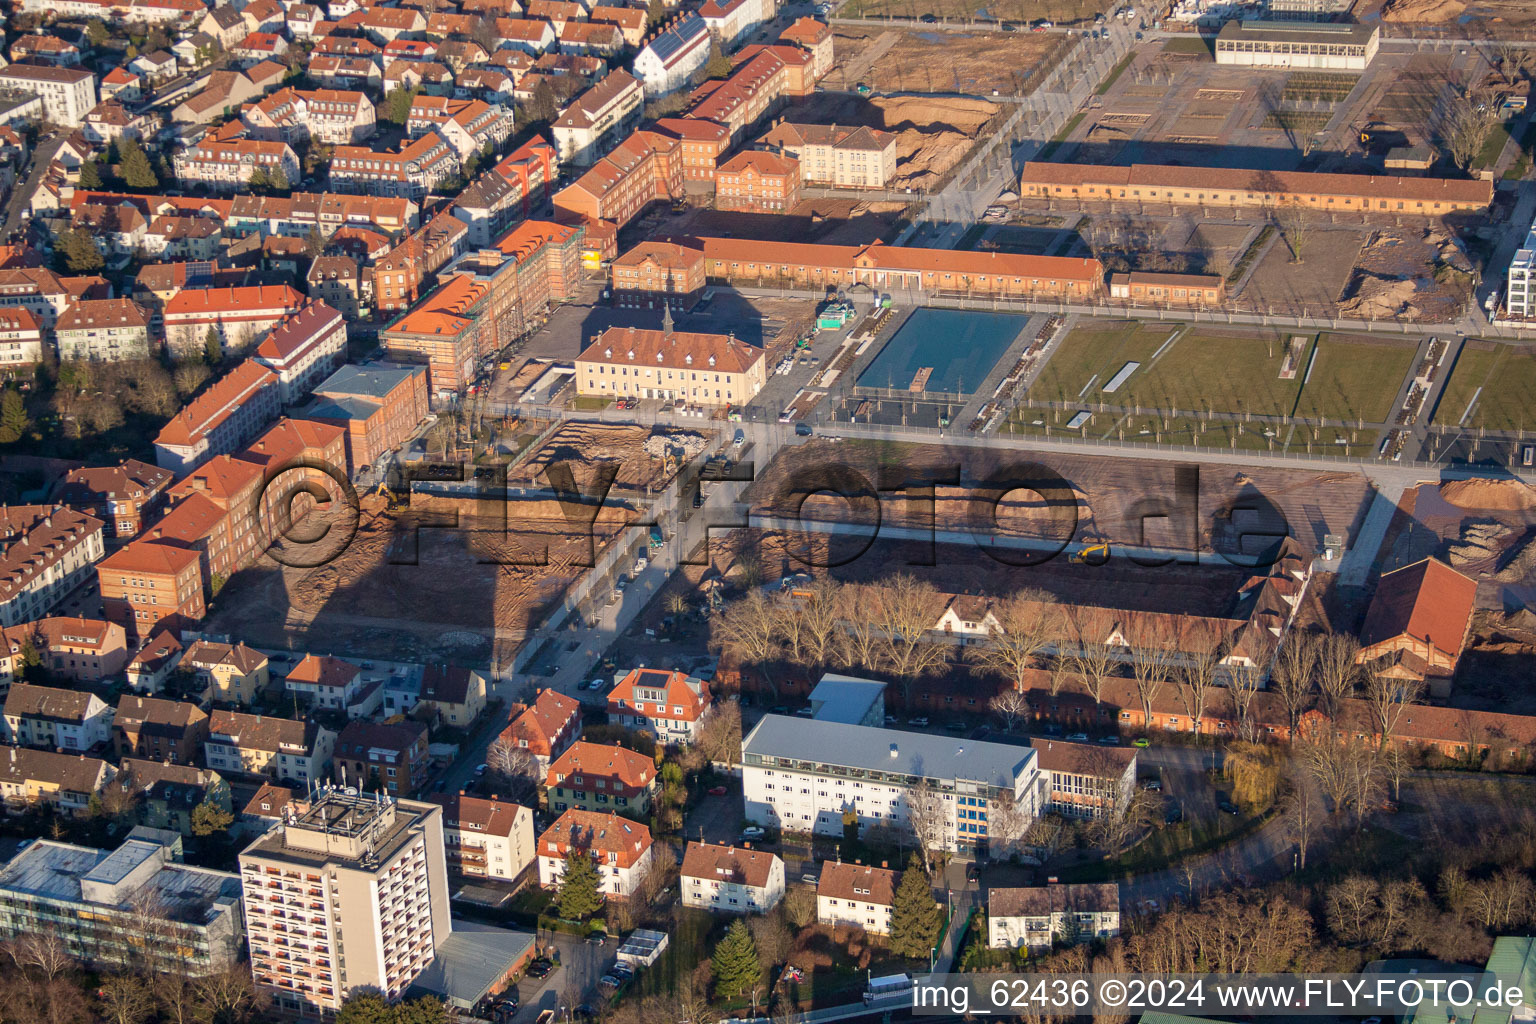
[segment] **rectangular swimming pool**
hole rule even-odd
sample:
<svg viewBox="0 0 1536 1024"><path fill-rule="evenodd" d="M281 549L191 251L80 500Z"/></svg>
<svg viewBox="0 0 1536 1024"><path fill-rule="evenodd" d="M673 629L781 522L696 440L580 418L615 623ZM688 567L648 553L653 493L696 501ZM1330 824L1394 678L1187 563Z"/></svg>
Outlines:
<svg viewBox="0 0 1536 1024"><path fill-rule="evenodd" d="M913 393L972 394L978 390L987 375L1028 323L1028 315L923 307L912 313L858 378L858 387L908 390L920 376L924 378Z"/></svg>

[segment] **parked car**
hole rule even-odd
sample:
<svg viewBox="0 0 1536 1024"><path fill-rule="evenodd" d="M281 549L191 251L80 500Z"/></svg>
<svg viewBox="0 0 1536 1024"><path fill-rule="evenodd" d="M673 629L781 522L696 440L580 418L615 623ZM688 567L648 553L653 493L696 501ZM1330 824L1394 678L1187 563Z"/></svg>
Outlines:
<svg viewBox="0 0 1536 1024"><path fill-rule="evenodd" d="M1089 737L1086 733L1080 732L1067 735L1066 740L1070 742L1078 742L1085 743L1089 741Z"/></svg>
<svg viewBox="0 0 1536 1024"><path fill-rule="evenodd" d="M1151 792L1159 792L1163 789L1160 779L1153 779L1148 779L1143 781L1142 788Z"/></svg>
<svg viewBox="0 0 1536 1024"><path fill-rule="evenodd" d="M1165 824L1171 826L1177 824L1183 820L1183 816L1182 809L1176 804L1171 804L1165 815Z"/></svg>
<svg viewBox="0 0 1536 1024"><path fill-rule="evenodd" d="M482 763L477 766L474 770L474 774L477 776L483 776L488 769L488 764Z"/></svg>
<svg viewBox="0 0 1536 1024"><path fill-rule="evenodd" d="M924 727L929 725L929 719L925 717L914 717L907 720L908 725Z"/></svg>
<svg viewBox="0 0 1536 1024"><path fill-rule="evenodd" d="M814 886L819 885L819 876L811 873L804 873L801 877L801 881L802 883Z"/></svg>
<svg viewBox="0 0 1536 1024"><path fill-rule="evenodd" d="M528 977L536 979L542 979L549 976L554 970L553 961L547 958L539 958L530 962L526 972Z"/></svg>
<svg viewBox="0 0 1536 1024"><path fill-rule="evenodd" d="M1119 737L1115 735L1108 735L1099 738L1097 742L1102 745L1111 746L1118 746L1121 742Z"/></svg>
<svg viewBox="0 0 1536 1024"><path fill-rule="evenodd" d="M1240 815L1240 808L1236 804L1229 800L1224 799L1218 802L1218 808L1221 812L1233 815Z"/></svg>
<svg viewBox="0 0 1536 1024"><path fill-rule="evenodd" d="M750 841L760 840L766 836L766 830L758 826L748 826L743 828L740 835L742 839Z"/></svg>
<svg viewBox="0 0 1536 1024"><path fill-rule="evenodd" d="M712 787L707 791L710 796L723 796L727 794L727 787L720 785Z"/></svg>

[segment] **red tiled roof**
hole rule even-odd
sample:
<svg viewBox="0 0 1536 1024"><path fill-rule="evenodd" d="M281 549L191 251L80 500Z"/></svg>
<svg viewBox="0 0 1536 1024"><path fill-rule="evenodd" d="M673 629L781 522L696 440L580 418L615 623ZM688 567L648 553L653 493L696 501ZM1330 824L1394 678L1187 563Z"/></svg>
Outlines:
<svg viewBox="0 0 1536 1024"><path fill-rule="evenodd" d="M1368 648L1403 635L1428 643L1454 660L1459 656L1474 611L1477 582L1435 558L1427 558L1422 561L1382 575L1361 630L1362 646Z"/></svg>

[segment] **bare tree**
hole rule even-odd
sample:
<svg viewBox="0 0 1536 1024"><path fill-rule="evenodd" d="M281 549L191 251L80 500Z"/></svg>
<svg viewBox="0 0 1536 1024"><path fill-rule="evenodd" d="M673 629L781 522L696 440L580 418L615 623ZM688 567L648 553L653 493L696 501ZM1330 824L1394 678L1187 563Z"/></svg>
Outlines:
<svg viewBox="0 0 1536 1024"><path fill-rule="evenodd" d="M800 929L805 928L816 920L818 913L816 892L812 889L804 886L792 886L787 890L783 902L786 916L791 924Z"/></svg>
<svg viewBox="0 0 1536 1024"><path fill-rule="evenodd" d="M749 926L760 962L766 969L771 969L787 962L794 949L794 938L786 924L783 915L776 910L750 919Z"/></svg>
<svg viewBox="0 0 1536 1024"><path fill-rule="evenodd" d="M800 621L800 639L803 649L804 659L808 664L823 665L830 663L836 654L838 638L844 619L843 587L839 582L826 576L818 579L809 587L809 596L801 599L798 614Z"/></svg>
<svg viewBox="0 0 1536 1024"><path fill-rule="evenodd" d="M1318 655L1318 635L1293 630L1282 643L1276 656L1271 683L1287 715L1287 734L1293 742L1300 717L1310 703Z"/></svg>
<svg viewBox="0 0 1536 1024"><path fill-rule="evenodd" d="M1291 262L1297 264L1303 263L1312 233L1312 219L1310 213L1299 197L1290 197L1280 201L1275 210L1275 219L1291 251Z"/></svg>
<svg viewBox="0 0 1536 1024"><path fill-rule="evenodd" d="M1423 681L1394 677L1381 672L1367 671L1365 675L1363 693L1379 738L1380 746L1384 749L1391 744L1405 713L1422 699L1425 687Z"/></svg>
<svg viewBox="0 0 1536 1024"><path fill-rule="evenodd" d="M502 793L517 802L530 805L537 804L538 785L541 781L537 759L527 750L498 737L487 749L486 764L491 783Z"/></svg>
<svg viewBox="0 0 1536 1024"><path fill-rule="evenodd" d="M1210 699L1216 687L1218 673L1226 651L1225 636L1215 627L1197 626L1187 632L1181 645L1183 651L1176 667L1176 674L1180 684L1179 693L1184 710L1190 720L1190 728L1199 743L1200 731Z"/></svg>
<svg viewBox="0 0 1536 1024"><path fill-rule="evenodd" d="M710 761L733 765L740 761L742 734L742 727L740 703L731 699L709 710L699 724L696 746Z"/></svg>
<svg viewBox="0 0 1536 1024"><path fill-rule="evenodd" d="M1112 614L1105 609L1082 605L1068 607L1066 614L1066 636L1070 645L1062 661L1069 672L1081 681L1096 703L1101 705L1105 684L1114 674L1120 660L1117 650L1107 642L1113 627Z"/></svg>
<svg viewBox="0 0 1536 1024"><path fill-rule="evenodd" d="M711 618L711 640L723 650L742 661L762 666L778 654L782 626L783 606L765 596L760 590L753 588L745 597L731 603ZM776 695L777 685L763 672L764 679Z"/></svg>
<svg viewBox="0 0 1536 1024"><path fill-rule="evenodd" d="M55 930L30 931L4 944L5 949L20 970L30 975L35 974L49 982L75 967L76 963Z"/></svg>
<svg viewBox="0 0 1536 1024"><path fill-rule="evenodd" d="M1028 674L1043 652L1058 645L1063 632L1060 609L1046 592L1024 588L996 605L993 612L998 626L991 630L985 643L971 649L970 657L979 666L1010 678L1015 689L1022 691ZM1052 694L1060 690L1059 676L1052 676Z"/></svg>
<svg viewBox="0 0 1536 1024"><path fill-rule="evenodd" d="M1131 671L1137 695L1143 711L1143 727L1149 731L1153 728L1152 708L1157 698L1172 677L1174 666L1173 653L1169 646L1169 638L1159 621L1148 616L1142 616L1128 640L1131 645Z"/></svg>
<svg viewBox="0 0 1536 1024"><path fill-rule="evenodd" d="M1227 666L1227 686L1237 721L1237 727L1240 738L1250 742L1256 741L1258 730L1253 714L1253 702L1263 683L1263 668L1258 664L1238 664Z"/></svg>
<svg viewBox="0 0 1536 1024"><path fill-rule="evenodd" d="M930 634L938 618L938 595L932 586L908 574L896 574L882 587L874 619L880 635L885 659L894 673L900 677L905 696L910 704L912 684L918 676L947 665L951 655L950 644L935 641Z"/></svg>
<svg viewBox="0 0 1536 1024"><path fill-rule="evenodd" d="M1447 102L1439 119L1438 128L1442 143L1460 168L1470 172L1473 161L1478 157L1492 132L1499 122L1498 106L1493 96L1464 89Z"/></svg>
<svg viewBox="0 0 1536 1024"><path fill-rule="evenodd" d="M1359 642L1347 634L1329 634L1318 642L1315 671L1323 712L1332 720L1337 721L1342 709L1342 701L1352 693L1359 677L1357 658L1359 651Z"/></svg>
<svg viewBox="0 0 1536 1024"><path fill-rule="evenodd" d="M199 1018L231 1024L240 1024L257 1019L257 1013L264 1007L264 1002L254 987L249 969L243 965L234 965L229 968L194 979L193 986L197 997Z"/></svg>
<svg viewBox="0 0 1536 1024"><path fill-rule="evenodd" d="M1055 814L1042 814L1033 823L1026 834L1025 841L1035 852L1042 865L1046 865L1058 855L1071 845L1072 831L1070 824L1066 820Z"/></svg>
<svg viewBox="0 0 1536 1024"><path fill-rule="evenodd" d="M994 695L988 703L989 708L998 714L1002 720L1005 731L1012 732L1016 719L1029 713L1029 705L1026 695L1019 690L1009 689Z"/></svg>
<svg viewBox="0 0 1536 1024"><path fill-rule="evenodd" d="M1284 822L1287 835L1296 847L1296 865L1299 870L1306 867L1308 851L1316 840L1321 816L1319 794L1315 778L1302 761L1293 759L1287 766L1291 784L1284 812Z"/></svg>
<svg viewBox="0 0 1536 1024"><path fill-rule="evenodd" d="M1113 857L1119 856L1150 823L1152 812L1151 794L1143 790L1135 790L1130 800L1122 807L1118 806L1120 795L1116 789L1110 799L1118 805L1114 808L1094 818L1089 827L1093 841Z"/></svg>

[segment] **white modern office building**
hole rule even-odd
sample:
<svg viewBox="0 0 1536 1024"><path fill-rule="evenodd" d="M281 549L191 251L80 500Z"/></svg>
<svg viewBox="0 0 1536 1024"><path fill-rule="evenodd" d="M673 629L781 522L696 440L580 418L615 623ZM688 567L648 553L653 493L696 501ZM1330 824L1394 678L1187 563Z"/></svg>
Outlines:
<svg viewBox="0 0 1536 1024"><path fill-rule="evenodd" d="M1536 269L1536 222L1529 229L1523 244L1514 255L1508 271L1506 290L1506 309L1510 317L1528 318L1532 311L1532 296L1531 289L1533 269Z"/></svg>
<svg viewBox="0 0 1536 1024"><path fill-rule="evenodd" d="M1374 59L1380 46L1380 27L1345 23L1228 20L1216 36L1215 57L1218 65L1326 70L1331 71L1364 71Z"/></svg>

